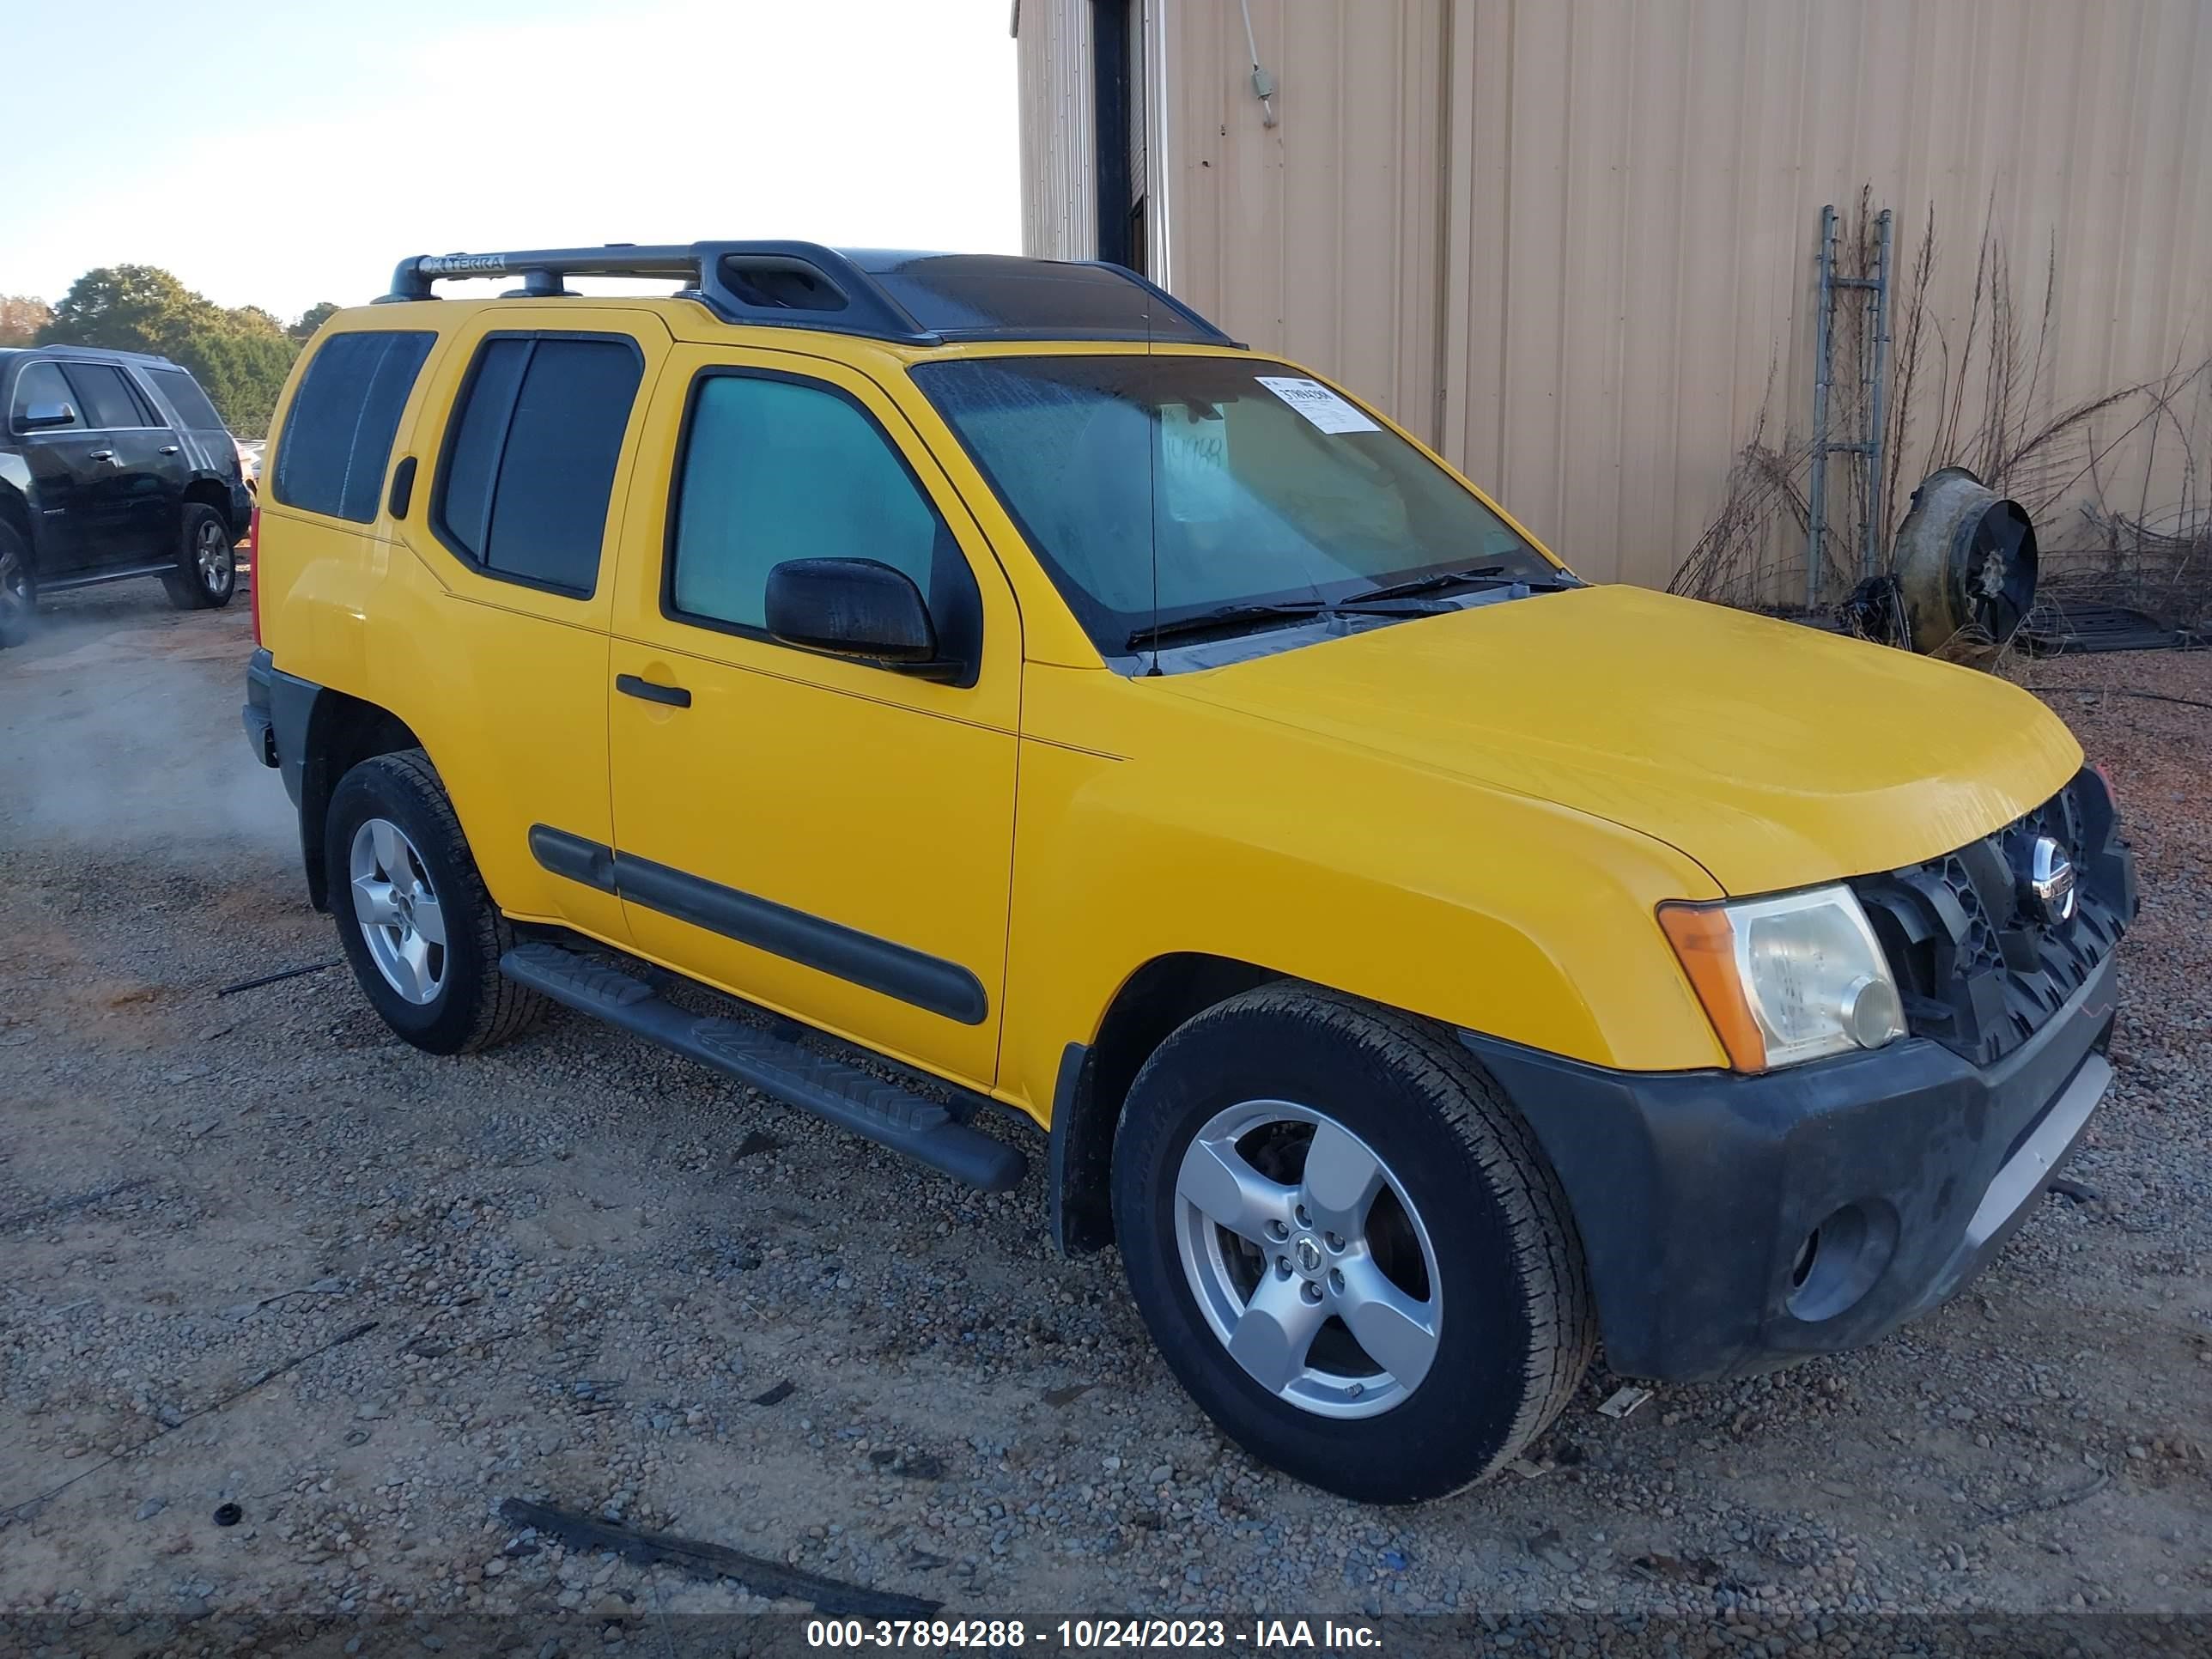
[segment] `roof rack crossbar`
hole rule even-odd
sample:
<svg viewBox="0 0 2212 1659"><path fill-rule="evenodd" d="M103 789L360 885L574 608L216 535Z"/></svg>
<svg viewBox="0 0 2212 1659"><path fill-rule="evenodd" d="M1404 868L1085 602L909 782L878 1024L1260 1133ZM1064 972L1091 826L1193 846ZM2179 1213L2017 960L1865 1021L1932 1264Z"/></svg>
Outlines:
<svg viewBox="0 0 2212 1659"><path fill-rule="evenodd" d="M562 294L570 276L605 276L679 281L726 321L831 329L917 344L938 344L940 337L921 325L866 272L837 250L799 240L655 245L614 244L599 247L411 256L398 264L389 291L377 304L431 300L437 281L520 275L526 284L514 297L548 297Z"/></svg>

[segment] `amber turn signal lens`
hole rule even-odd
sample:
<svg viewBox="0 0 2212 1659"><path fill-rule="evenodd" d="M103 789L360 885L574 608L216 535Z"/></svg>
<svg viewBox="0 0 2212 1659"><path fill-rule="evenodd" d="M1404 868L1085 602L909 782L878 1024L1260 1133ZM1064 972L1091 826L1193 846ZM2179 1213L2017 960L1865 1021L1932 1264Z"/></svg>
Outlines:
<svg viewBox="0 0 2212 1659"><path fill-rule="evenodd" d="M1723 907L1672 902L1658 907L1657 916L1735 1070L1756 1073L1766 1069L1765 1043L1738 976L1732 925Z"/></svg>

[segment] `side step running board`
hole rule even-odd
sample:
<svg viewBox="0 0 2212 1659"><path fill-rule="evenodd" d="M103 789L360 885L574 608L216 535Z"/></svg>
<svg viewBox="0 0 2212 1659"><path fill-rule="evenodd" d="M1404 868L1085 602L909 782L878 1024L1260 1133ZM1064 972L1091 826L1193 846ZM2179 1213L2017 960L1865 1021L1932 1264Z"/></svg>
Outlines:
<svg viewBox="0 0 2212 1659"><path fill-rule="evenodd" d="M889 1083L846 1062L738 1021L691 1014L656 994L649 985L629 974L555 945L535 942L517 945L501 958L503 975L569 1007L602 1019L979 1188L1007 1191L1020 1182L1027 1161L1018 1150L969 1126L945 1105Z"/></svg>

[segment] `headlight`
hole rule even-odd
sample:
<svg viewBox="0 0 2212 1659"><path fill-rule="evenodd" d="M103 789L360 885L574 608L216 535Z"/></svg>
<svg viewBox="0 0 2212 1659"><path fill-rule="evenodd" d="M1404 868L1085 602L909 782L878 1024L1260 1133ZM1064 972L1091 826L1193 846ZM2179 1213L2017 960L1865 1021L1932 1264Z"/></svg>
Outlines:
<svg viewBox="0 0 2212 1659"><path fill-rule="evenodd" d="M1837 886L1778 896L1717 904L1668 903L1659 907L1659 919L1735 1069L1753 1073L1851 1050L1878 1048L1905 1032L1900 1000L1878 941L1853 893Z"/></svg>

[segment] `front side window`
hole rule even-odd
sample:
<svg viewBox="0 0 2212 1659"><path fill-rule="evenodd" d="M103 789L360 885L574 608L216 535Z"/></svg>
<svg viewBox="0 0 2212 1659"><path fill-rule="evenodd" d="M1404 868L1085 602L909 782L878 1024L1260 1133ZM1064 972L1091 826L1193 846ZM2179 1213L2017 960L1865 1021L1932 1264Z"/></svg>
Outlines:
<svg viewBox="0 0 2212 1659"><path fill-rule="evenodd" d="M788 559L851 558L877 560L907 574L923 595L946 655L969 656L979 603L973 576L945 525L884 434L860 406L828 387L778 377L710 373L696 386L679 477L666 598L673 614L752 633L763 630L765 587L772 567Z"/></svg>
<svg viewBox="0 0 2212 1659"><path fill-rule="evenodd" d="M75 392L81 417L91 428L111 429L143 428L155 423L122 371L112 365L70 362L64 366L64 374Z"/></svg>
<svg viewBox="0 0 2212 1659"><path fill-rule="evenodd" d="M1334 392L1287 366L1240 356L1118 355L986 357L916 366L912 374L977 461L1102 653L1123 654L1152 630L1238 607L1332 605L1446 572L1482 572L1480 580L1553 582L1568 579L1458 480Z"/></svg>
<svg viewBox="0 0 2212 1659"><path fill-rule="evenodd" d="M362 523L374 521L398 424L416 379L436 337L431 331L341 331L323 337L295 394L276 440L270 487L276 501L307 511Z"/></svg>
<svg viewBox="0 0 2212 1659"><path fill-rule="evenodd" d="M84 412L58 366L49 362L34 362L27 365L18 376L12 401L11 420L20 427L33 406L70 405L76 412L76 418L64 425L40 429L52 431L76 430L86 425Z"/></svg>
<svg viewBox="0 0 2212 1659"><path fill-rule="evenodd" d="M557 335L495 336L484 343L465 386L441 471L433 524L447 546L493 574L582 598L596 589L612 486L643 367L640 352L629 339Z"/></svg>

